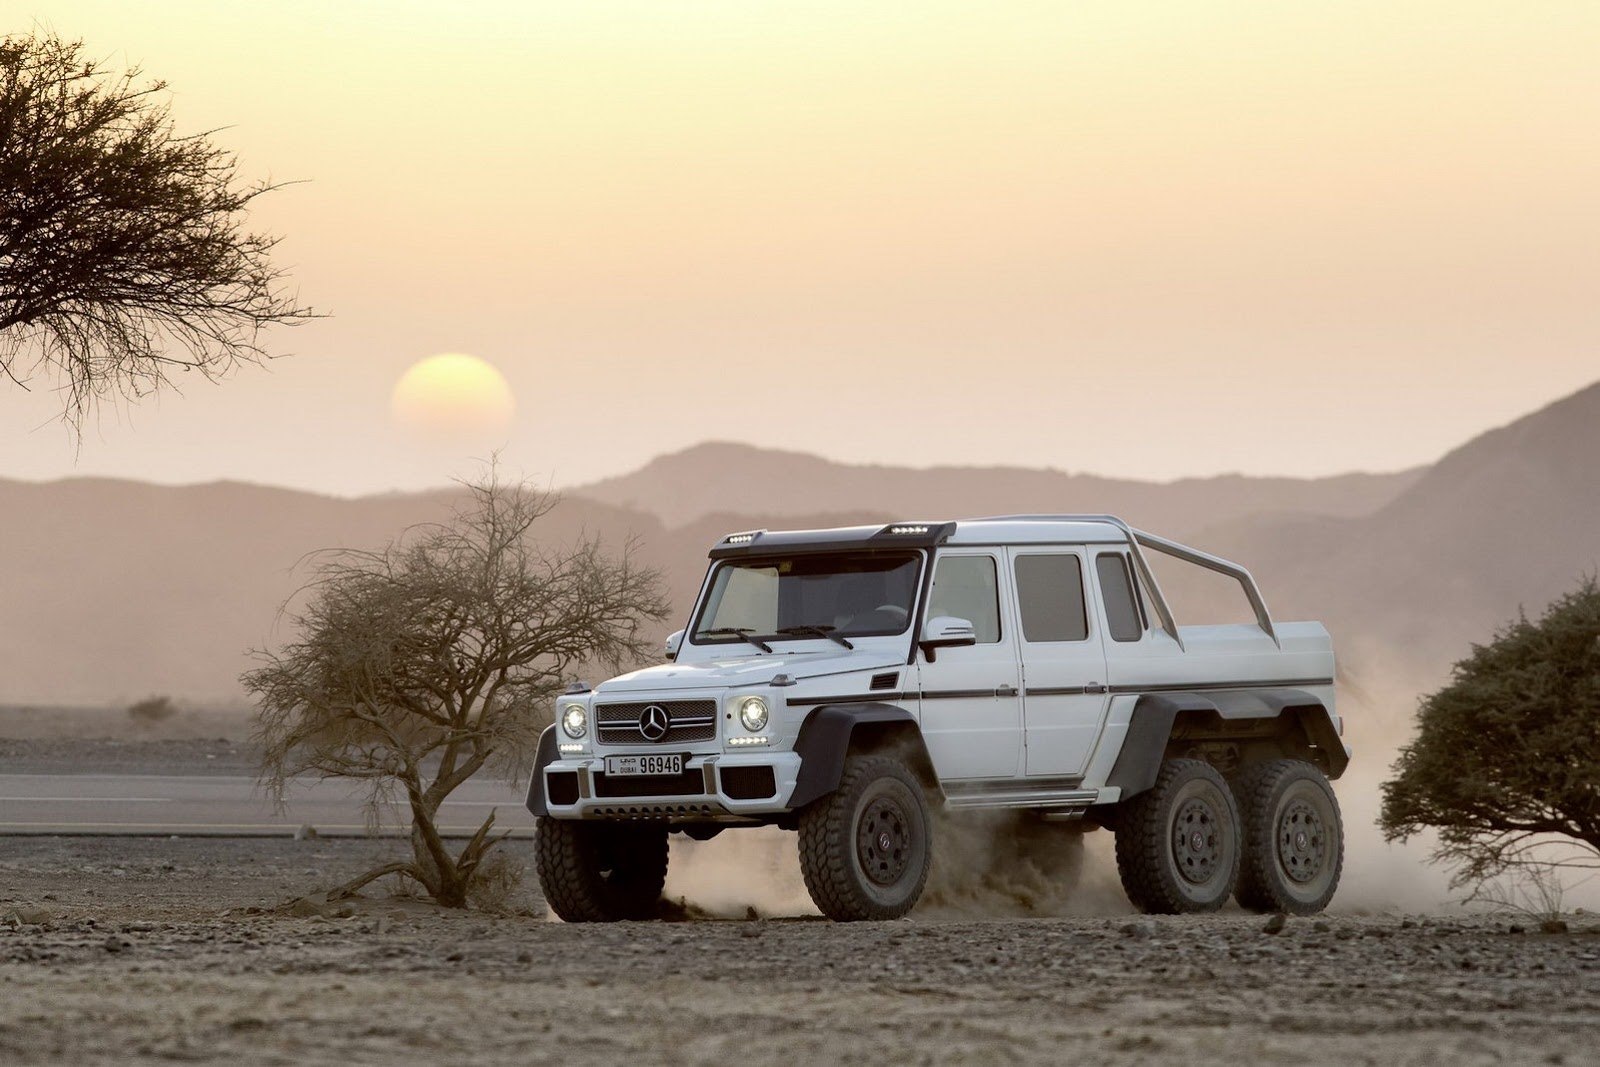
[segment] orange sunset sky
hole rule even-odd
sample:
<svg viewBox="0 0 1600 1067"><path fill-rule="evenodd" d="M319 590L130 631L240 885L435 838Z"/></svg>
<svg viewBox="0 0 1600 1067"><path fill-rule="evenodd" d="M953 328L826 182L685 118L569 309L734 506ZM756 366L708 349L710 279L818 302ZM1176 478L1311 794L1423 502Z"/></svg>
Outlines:
<svg viewBox="0 0 1600 1067"><path fill-rule="evenodd" d="M622 471L663 452L713 438L805 450L852 462L1018 464L1158 479L1232 471L1305 475L1426 463L1464 439L1600 377L1600 4L1193 3L413 2L0 1L0 32L49 29L169 81L182 130L217 128L248 176L308 180L257 202L256 221L285 236L278 255L306 301L333 317L273 336L286 359L134 407L108 407L78 445L59 423L49 381L0 390L0 478L108 474L172 482L236 478L346 493L437 485L497 444L511 465L564 486ZM392 420L390 394L408 366L443 352L470 353L496 366L515 397L515 415L474 441L432 439Z"/></svg>

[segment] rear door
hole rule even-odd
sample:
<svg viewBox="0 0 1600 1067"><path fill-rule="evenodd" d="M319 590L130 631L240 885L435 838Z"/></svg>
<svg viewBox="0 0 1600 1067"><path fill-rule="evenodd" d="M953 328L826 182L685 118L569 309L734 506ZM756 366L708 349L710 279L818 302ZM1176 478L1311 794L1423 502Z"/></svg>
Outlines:
<svg viewBox="0 0 1600 1067"><path fill-rule="evenodd" d="M1100 625L1093 607L1086 553L1080 547L1032 546L1009 549L1007 555L1015 590L1016 625L1022 662L1025 774L1030 777L1076 778L1082 775L1099 735L1108 703L1105 655Z"/></svg>
<svg viewBox="0 0 1600 1067"><path fill-rule="evenodd" d="M943 615L966 619L972 623L978 640L973 646L943 648L919 654L918 674L921 694L921 731L939 778L949 780L1018 776L1021 757L1020 671L1016 635L1001 602L1006 564L1002 549L945 549L936 559L933 581L917 633L926 619Z"/></svg>

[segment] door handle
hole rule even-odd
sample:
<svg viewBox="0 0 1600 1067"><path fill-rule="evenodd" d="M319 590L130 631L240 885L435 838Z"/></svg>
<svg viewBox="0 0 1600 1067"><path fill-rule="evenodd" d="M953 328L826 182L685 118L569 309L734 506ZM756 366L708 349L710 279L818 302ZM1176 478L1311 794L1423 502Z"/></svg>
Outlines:
<svg viewBox="0 0 1600 1067"><path fill-rule="evenodd" d="M1015 686L1008 684L1003 684L996 687L994 691L995 696L1000 697L1011 697L1017 695L1018 690Z"/></svg>
<svg viewBox="0 0 1600 1067"><path fill-rule="evenodd" d="M1100 694L1106 692L1106 685L1096 682L1090 682L1083 687L1086 694Z"/></svg>

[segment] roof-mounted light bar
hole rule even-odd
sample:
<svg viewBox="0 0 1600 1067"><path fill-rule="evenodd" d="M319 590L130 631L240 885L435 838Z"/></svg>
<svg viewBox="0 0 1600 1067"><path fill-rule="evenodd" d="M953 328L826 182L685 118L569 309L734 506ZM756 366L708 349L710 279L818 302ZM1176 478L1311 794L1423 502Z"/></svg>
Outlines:
<svg viewBox="0 0 1600 1067"><path fill-rule="evenodd" d="M906 525L894 525L887 528L887 532L891 535L918 535L927 534L931 528L925 524L908 524Z"/></svg>
<svg viewBox="0 0 1600 1067"><path fill-rule="evenodd" d="M755 540L761 531L755 531L729 535L724 540L724 544L747 544Z"/></svg>

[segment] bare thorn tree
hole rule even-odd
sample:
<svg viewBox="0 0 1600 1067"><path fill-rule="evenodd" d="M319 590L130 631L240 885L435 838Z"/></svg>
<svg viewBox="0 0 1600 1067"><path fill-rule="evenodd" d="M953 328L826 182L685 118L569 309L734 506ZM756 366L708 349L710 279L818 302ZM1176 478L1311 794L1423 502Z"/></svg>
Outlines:
<svg viewBox="0 0 1600 1067"><path fill-rule="evenodd" d="M96 402L114 396L136 398L167 386L174 371L197 371L212 381L265 356L260 330L269 324L294 324L314 315L283 291L281 275L268 260L277 238L244 230L243 211L274 184L236 185L236 158L212 144L208 134L176 134L161 81L145 81L138 67L118 73L82 55L82 44L38 33L0 38L0 375L23 387L41 370L60 383L65 420L76 429Z"/></svg>
<svg viewBox="0 0 1600 1067"><path fill-rule="evenodd" d="M439 904L461 908L492 846L493 812L460 851L451 853L436 824L441 803L480 770L512 779L530 765L553 699L581 662L596 661L616 667L644 656L643 626L666 617L668 604L659 575L634 563L632 542L614 557L593 537L561 549L533 542L533 528L556 501L522 484L504 484L492 473L469 487L469 502L449 523L416 527L380 552L337 552L320 556L304 610L292 618L300 634L278 652L256 654L265 662L241 679L259 701L254 735L263 752L263 781L281 804L289 781L302 775L360 783L372 826L390 798L402 797L411 815L412 859L375 868L334 892L348 895L379 876L397 874L419 883Z"/></svg>

